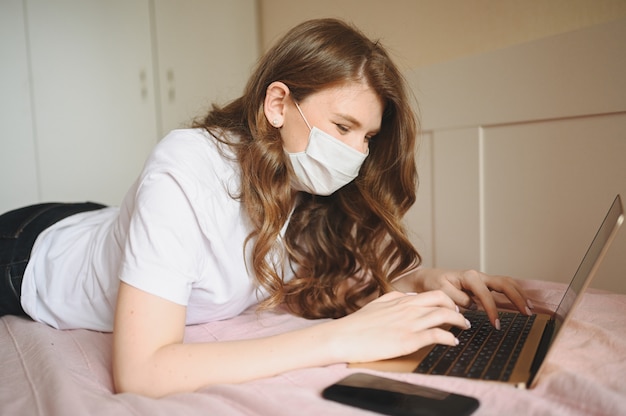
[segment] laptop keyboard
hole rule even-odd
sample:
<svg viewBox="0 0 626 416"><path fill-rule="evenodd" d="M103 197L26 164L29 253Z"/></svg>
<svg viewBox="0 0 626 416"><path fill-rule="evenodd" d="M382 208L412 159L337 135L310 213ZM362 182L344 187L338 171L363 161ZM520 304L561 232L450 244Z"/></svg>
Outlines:
<svg viewBox="0 0 626 416"><path fill-rule="evenodd" d="M443 345L436 345L420 364L414 372L437 375L445 375L478 379L507 381L510 377L536 315L528 316L513 312L500 312L501 330L496 330L490 323L485 311L467 311L463 314L471 322L472 328L464 330L452 327L451 331L460 341L459 345L454 347Z"/></svg>

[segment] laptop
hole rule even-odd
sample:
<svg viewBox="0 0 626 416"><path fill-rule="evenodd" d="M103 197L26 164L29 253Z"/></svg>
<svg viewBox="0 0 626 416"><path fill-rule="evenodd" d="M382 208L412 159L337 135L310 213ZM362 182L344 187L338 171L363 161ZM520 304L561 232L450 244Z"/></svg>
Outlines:
<svg viewBox="0 0 626 416"><path fill-rule="evenodd" d="M624 211L620 195L617 195L555 311L550 314L535 314L528 316L517 312L505 311L500 312L501 331L495 330L488 320L484 311L469 311L463 312L472 324L472 328L468 330L449 328L461 341L457 347L435 345L423 348L410 355L381 361L362 363L351 363L348 367L397 372L411 372L452 376L509 383L521 388L533 388L548 354L563 326L570 319L572 312L595 275L598 268L624 220Z"/></svg>

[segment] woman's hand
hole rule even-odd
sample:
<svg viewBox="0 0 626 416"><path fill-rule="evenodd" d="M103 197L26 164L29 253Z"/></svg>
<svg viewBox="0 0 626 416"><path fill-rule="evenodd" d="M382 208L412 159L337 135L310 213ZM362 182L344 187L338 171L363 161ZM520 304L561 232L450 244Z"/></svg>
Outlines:
<svg viewBox="0 0 626 416"><path fill-rule="evenodd" d="M417 269L416 271L396 281L394 285L398 290L424 292L434 290L440 290L444 292L458 305L465 308L472 308L475 304L475 300L479 301L487 313L492 324L499 329L500 323L498 318L496 301L492 292L498 292L507 297L515 307L523 313L530 315L532 304L527 298L517 281L510 277L491 275L472 270L461 271L457 270L427 269Z"/></svg>
<svg viewBox="0 0 626 416"><path fill-rule="evenodd" d="M463 316L450 297L441 291L430 291L422 294L406 294L398 292L388 293L369 303L359 310L345 317L324 324L332 333L334 351L338 361L357 362L375 361L409 354L425 346L436 343L455 346L459 342L452 333L439 327L443 325L453 325L465 329L469 327L469 323Z"/></svg>

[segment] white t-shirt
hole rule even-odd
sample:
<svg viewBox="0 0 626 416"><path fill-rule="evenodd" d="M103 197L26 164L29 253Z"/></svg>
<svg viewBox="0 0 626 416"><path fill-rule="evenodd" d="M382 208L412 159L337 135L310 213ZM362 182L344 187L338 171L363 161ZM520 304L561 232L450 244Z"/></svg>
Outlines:
<svg viewBox="0 0 626 416"><path fill-rule="evenodd" d="M238 164L229 148L218 143L204 130L174 130L156 146L137 181L128 192L120 208L110 208L73 215L45 230L37 239L23 280L21 301L24 309L33 319L61 329L78 328L111 331L119 280L150 293L187 307L187 325L233 317L266 296L256 283L250 262L251 242L247 246L244 255L244 242L252 229L244 208L238 198L240 179ZM285 280L291 279L290 267L283 267ZM282 256L278 249L272 256ZM222 147L223 155L217 149Z"/></svg>

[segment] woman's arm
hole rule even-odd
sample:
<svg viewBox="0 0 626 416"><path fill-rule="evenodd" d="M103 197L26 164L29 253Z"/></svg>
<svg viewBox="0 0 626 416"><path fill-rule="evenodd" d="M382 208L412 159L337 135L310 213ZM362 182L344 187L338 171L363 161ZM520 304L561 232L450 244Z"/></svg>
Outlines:
<svg viewBox="0 0 626 416"><path fill-rule="evenodd" d="M450 298L441 291L435 291L420 295L407 295L396 292L382 296L355 313L340 319L328 321L303 329L269 337L249 340L183 344L186 307L147 293L122 282L119 291L115 320L113 348L113 372L116 392L132 392L154 397L185 391L192 391L207 385L219 383L235 383L278 374L289 370L349 361L353 362L378 360L406 354L433 343L454 345L457 341L450 332L437 328L441 325L449 324L465 328L467 323Z"/></svg>

